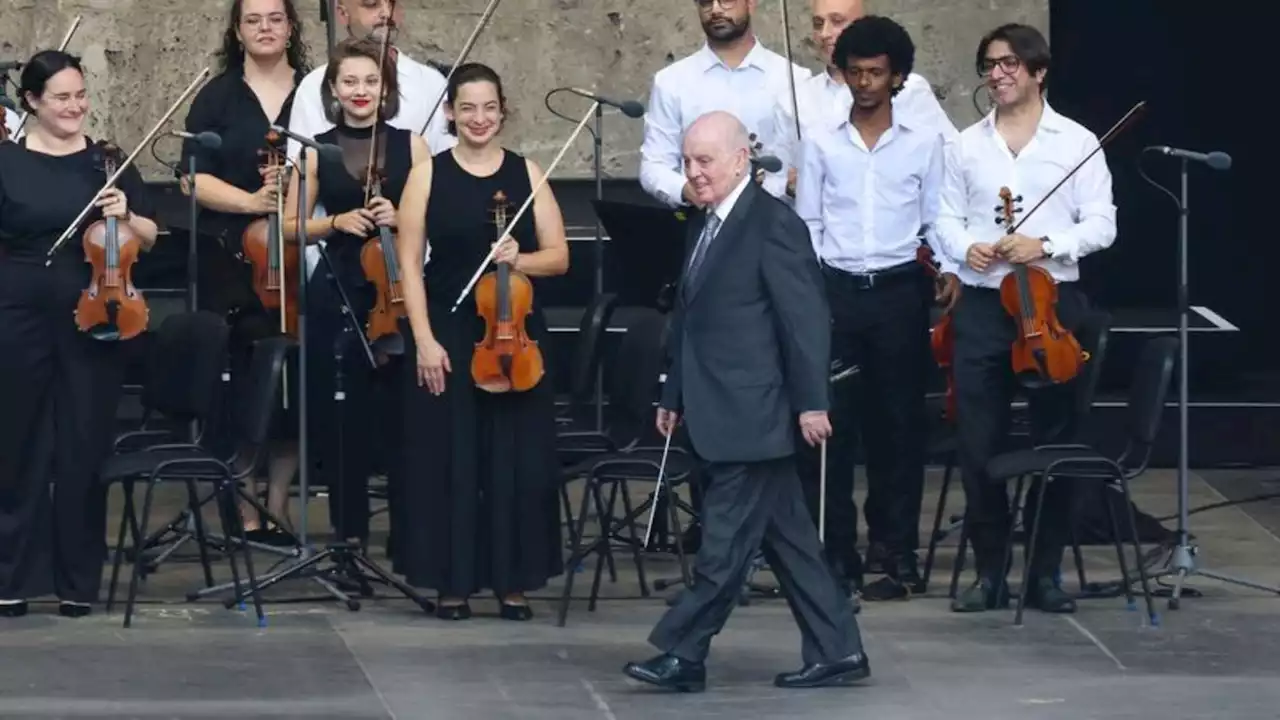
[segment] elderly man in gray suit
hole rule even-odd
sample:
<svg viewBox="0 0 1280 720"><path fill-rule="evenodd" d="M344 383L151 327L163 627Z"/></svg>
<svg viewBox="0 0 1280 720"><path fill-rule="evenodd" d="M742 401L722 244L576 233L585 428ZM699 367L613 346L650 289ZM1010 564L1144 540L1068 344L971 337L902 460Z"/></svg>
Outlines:
<svg viewBox="0 0 1280 720"><path fill-rule="evenodd" d="M627 664L625 671L631 677L661 687L693 692L705 689L705 663L712 637L720 632L734 607L754 554L761 548L781 585L802 634L803 669L776 677L778 687L813 687L862 680L870 673L853 610L822 558L819 537L806 506L795 468L797 432L812 446L828 438L830 320L819 267L804 223L792 210L751 181L749 137L743 124L731 114L715 111L699 118L686 133L683 150L686 172L704 216L693 224L669 338L671 362L656 419L658 430L666 437L683 417L695 454L707 465L701 521L703 532L693 583L656 626L648 640L663 653L647 662Z"/></svg>

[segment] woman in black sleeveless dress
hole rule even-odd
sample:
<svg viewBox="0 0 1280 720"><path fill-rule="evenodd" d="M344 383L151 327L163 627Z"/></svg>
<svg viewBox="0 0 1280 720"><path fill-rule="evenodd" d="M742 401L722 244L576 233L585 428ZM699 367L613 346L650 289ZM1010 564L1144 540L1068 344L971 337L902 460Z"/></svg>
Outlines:
<svg viewBox="0 0 1280 720"><path fill-rule="evenodd" d="M475 344L484 335L484 321L478 317L472 291L455 313L450 308L498 238L493 216L495 193L504 193L509 223L543 175L534 163L502 147L497 138L503 122L505 102L499 77L484 64L460 65L449 82L445 110L460 144L412 171L401 204L398 250L402 268L421 267L428 237L430 256L422 276L406 271L404 278L406 356L416 355L416 363L405 363L405 511L415 518L396 549L403 554L400 565L410 585L435 589L441 595L436 614L445 620L470 618L469 596L490 589L501 601L501 617L514 621L532 618L524 593L541 588L562 570L554 398L550 374L528 392L488 393L476 388L469 369ZM562 216L550 188L544 185L496 255L495 262L508 262L534 282L535 305L525 324L532 339L544 343L548 333L537 299L539 278L565 274L569 259Z"/></svg>
<svg viewBox="0 0 1280 720"><path fill-rule="evenodd" d="M308 219L305 229L308 245L324 241L324 250L309 279L307 290L306 341L309 445L315 449L319 483L330 488L330 521L337 537L366 544L369 534L368 479L374 469L374 433L386 411L373 401L374 370L353 325L344 317L343 294L350 303L362 335L375 300L376 288L365 276L360 263L361 250L370 238L378 238L380 225L394 229L397 218L392 199L399 199L412 166L430 160L424 139L375 120L379 93L383 94L382 118L394 117L400 105L394 67L389 67L384 83L377 68L382 46L371 40L347 40L337 46L327 68L321 91L335 127L315 137L316 142L341 148L339 156L320 155L307 148L307 208L321 202L327 216ZM366 171L376 133L378 148L377 164L382 170L382 196L365 203ZM298 174L295 169L286 209L285 237L297 239ZM334 399L340 368L344 400L340 408ZM387 363L385 352L376 352L375 363Z"/></svg>

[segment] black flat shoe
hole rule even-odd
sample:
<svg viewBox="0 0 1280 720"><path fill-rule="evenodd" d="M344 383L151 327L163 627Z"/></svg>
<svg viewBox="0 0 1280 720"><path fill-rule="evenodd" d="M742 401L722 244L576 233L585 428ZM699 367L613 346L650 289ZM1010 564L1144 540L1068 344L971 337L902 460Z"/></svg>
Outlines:
<svg viewBox="0 0 1280 720"><path fill-rule="evenodd" d="M533 618L533 610L527 605L517 605L501 603L500 616L502 619L514 621L527 621Z"/></svg>
<svg viewBox="0 0 1280 720"><path fill-rule="evenodd" d="M864 653L858 653L833 663L813 663L805 665L802 669L796 672L779 674L775 679L774 685L781 688L810 688L851 684L870 677L869 661Z"/></svg>
<svg viewBox="0 0 1280 720"><path fill-rule="evenodd" d="M464 603L460 605L438 605L435 612L437 618L444 620L467 620L472 618L472 612L469 604Z"/></svg>
<svg viewBox="0 0 1280 720"><path fill-rule="evenodd" d="M28 612L28 603L25 601L20 601L16 602L8 602L0 603L0 617L4 617L15 618L25 616Z"/></svg>
<svg viewBox="0 0 1280 720"><path fill-rule="evenodd" d="M628 663L624 668L624 672L631 678L666 689L675 690L682 692L701 692L705 690L706 684L705 664L696 663L669 655L660 655L642 663Z"/></svg>
<svg viewBox="0 0 1280 720"><path fill-rule="evenodd" d="M92 609L89 604L63 601L59 605L59 614L64 617L73 618L79 618L91 615Z"/></svg>

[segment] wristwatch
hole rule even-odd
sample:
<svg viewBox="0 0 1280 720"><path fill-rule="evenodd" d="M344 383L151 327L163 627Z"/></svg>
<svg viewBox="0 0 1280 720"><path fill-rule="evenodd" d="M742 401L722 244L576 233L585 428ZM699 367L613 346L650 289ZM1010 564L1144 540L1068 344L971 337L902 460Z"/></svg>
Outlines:
<svg viewBox="0 0 1280 720"><path fill-rule="evenodd" d="M1047 236L1040 238L1042 245L1042 250L1044 257L1052 257L1055 253L1054 245L1049 237Z"/></svg>

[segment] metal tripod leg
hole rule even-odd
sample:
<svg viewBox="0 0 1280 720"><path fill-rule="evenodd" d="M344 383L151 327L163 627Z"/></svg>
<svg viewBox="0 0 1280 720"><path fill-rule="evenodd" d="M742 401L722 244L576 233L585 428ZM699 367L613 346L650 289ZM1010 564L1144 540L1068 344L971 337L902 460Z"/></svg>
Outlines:
<svg viewBox="0 0 1280 720"><path fill-rule="evenodd" d="M1185 587L1184 584L1189 577L1199 576L1226 583L1270 593L1280 595L1280 587L1271 586L1197 567L1195 560L1198 550L1196 546L1188 544L1174 546L1165 569L1152 575L1152 579L1174 576L1174 586L1169 596L1168 607L1171 611L1179 609L1181 597L1189 590L1199 596L1198 592Z"/></svg>

